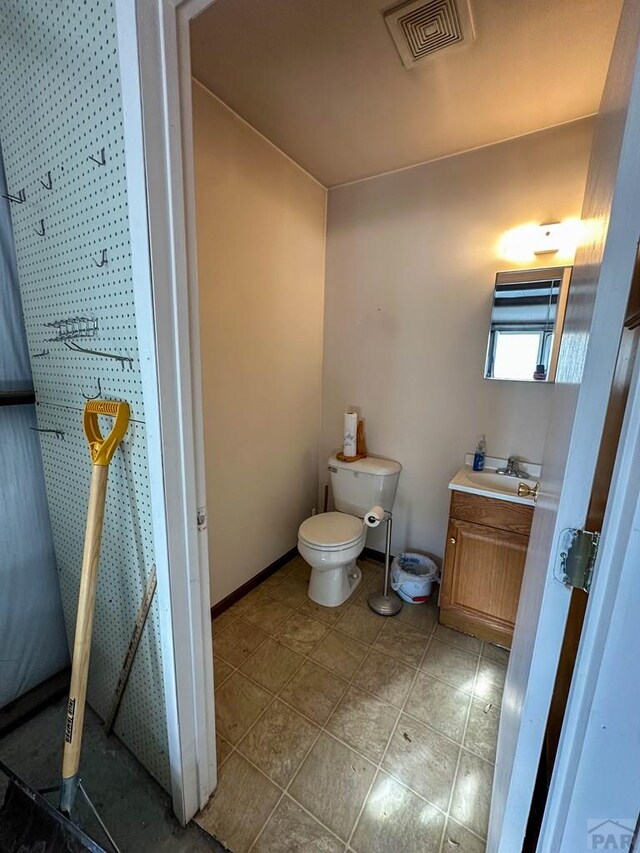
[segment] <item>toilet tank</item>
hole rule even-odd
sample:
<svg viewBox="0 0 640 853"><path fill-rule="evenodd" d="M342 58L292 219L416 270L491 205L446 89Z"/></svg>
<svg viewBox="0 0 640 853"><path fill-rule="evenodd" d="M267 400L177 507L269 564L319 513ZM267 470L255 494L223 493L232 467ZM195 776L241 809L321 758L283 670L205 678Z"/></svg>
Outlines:
<svg viewBox="0 0 640 853"><path fill-rule="evenodd" d="M341 461L334 455L329 458L328 464L335 507L338 511L362 517L373 505L381 505L386 511L391 511L395 498L399 476L402 466L397 461L372 456L350 463Z"/></svg>

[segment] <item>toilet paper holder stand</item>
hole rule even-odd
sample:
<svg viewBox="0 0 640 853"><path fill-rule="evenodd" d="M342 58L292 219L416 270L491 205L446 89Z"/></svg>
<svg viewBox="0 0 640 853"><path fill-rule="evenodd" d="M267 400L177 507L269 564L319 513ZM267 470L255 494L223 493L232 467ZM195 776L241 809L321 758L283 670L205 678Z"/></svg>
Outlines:
<svg viewBox="0 0 640 853"><path fill-rule="evenodd" d="M384 583L382 592L372 593L368 598L368 604L371 610L382 616L395 616L402 608L402 603L400 599L397 595L389 593L390 554L393 518L391 511L385 511L385 516L381 521L386 523L385 559Z"/></svg>

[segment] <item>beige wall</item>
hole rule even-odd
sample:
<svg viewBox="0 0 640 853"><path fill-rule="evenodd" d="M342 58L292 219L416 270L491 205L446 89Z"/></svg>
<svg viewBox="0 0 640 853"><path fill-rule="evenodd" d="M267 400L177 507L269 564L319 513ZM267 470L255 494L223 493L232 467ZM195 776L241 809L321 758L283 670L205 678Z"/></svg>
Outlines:
<svg viewBox="0 0 640 853"><path fill-rule="evenodd" d="M212 603L217 602L295 545L299 523L310 514L318 494L318 453L320 422L326 192L323 188L195 82L193 88L201 336Z"/></svg>
<svg viewBox="0 0 640 853"><path fill-rule="evenodd" d="M490 455L518 454L533 462L541 461L551 387L488 381L482 377L495 272L520 266L498 257L496 246L503 232L524 223L554 221L580 215L592 133L591 118L473 152L331 190L328 198L321 483L326 479L325 457L340 441L343 410L358 405L366 419L370 451L397 459L404 465L394 511L394 550L421 548L442 555L449 501L447 485L480 433L486 433ZM383 540L377 531L368 544L381 549ZM537 265L550 265L548 255Z"/></svg>

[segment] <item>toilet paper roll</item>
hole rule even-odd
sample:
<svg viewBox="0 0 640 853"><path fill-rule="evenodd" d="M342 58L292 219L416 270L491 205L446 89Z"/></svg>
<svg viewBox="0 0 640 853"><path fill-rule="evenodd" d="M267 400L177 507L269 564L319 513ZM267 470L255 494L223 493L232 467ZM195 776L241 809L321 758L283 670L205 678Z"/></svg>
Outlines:
<svg viewBox="0 0 640 853"><path fill-rule="evenodd" d="M357 429L358 417L357 413L346 412L344 416L343 452L345 457L353 457L357 455Z"/></svg>
<svg viewBox="0 0 640 853"><path fill-rule="evenodd" d="M385 511L380 505L376 505L367 512L364 519L366 525L371 528L378 527L385 517Z"/></svg>

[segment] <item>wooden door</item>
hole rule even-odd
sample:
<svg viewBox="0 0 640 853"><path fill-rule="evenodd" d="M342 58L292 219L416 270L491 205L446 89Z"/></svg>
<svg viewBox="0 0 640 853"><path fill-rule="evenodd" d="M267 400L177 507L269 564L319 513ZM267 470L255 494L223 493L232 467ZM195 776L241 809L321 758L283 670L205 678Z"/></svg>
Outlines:
<svg viewBox="0 0 640 853"><path fill-rule="evenodd" d="M529 538L525 535L453 519L449 525L447 552L441 602L442 608L441 621L476 634L483 633L483 638L509 645L515 622ZM488 631L474 630L474 624Z"/></svg>

